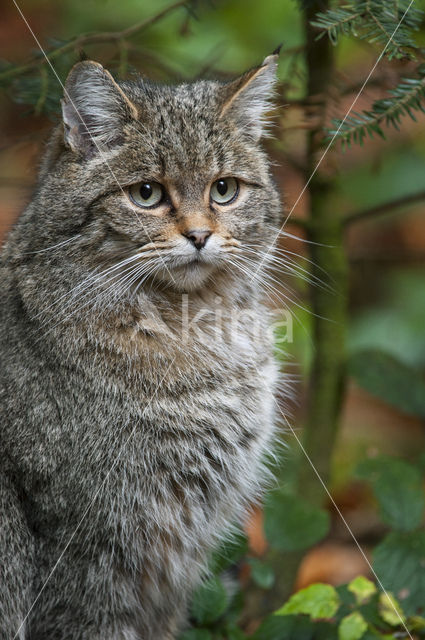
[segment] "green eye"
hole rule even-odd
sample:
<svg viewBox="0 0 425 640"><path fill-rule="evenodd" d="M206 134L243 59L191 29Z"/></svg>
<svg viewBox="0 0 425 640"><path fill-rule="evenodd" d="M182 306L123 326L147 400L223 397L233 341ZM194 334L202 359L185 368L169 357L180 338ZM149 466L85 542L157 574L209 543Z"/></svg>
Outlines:
<svg viewBox="0 0 425 640"><path fill-rule="evenodd" d="M221 178L214 182L211 187L210 194L211 199L215 202L219 204L227 204L234 200L237 196L239 191L239 187L238 183L236 179L231 177L226 178Z"/></svg>
<svg viewBox="0 0 425 640"><path fill-rule="evenodd" d="M131 186L129 189L129 194L131 199L138 207L151 208L158 206L163 199L164 195L164 191L162 185L156 182L142 182Z"/></svg>

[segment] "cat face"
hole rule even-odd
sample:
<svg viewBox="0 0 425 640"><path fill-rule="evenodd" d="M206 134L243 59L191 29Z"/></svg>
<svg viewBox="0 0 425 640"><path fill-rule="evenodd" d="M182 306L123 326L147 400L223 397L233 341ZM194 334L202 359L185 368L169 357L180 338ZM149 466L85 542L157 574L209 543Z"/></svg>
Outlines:
<svg viewBox="0 0 425 640"><path fill-rule="evenodd" d="M263 117L267 109L275 74L276 56L269 56L261 66L226 84L204 81L176 86L159 86L143 81L117 84L101 66L92 62L83 62L75 66L68 77L63 105L63 121L67 160L74 168L73 182L81 180L81 190L90 194L88 232L97 239L96 260L102 263L118 256L129 257L127 280L137 287L149 280L186 291L198 289L219 273L242 278L261 261L261 252L266 251L273 235L269 224L276 224L279 208L279 199L270 177L267 159L258 144L263 131Z"/></svg>

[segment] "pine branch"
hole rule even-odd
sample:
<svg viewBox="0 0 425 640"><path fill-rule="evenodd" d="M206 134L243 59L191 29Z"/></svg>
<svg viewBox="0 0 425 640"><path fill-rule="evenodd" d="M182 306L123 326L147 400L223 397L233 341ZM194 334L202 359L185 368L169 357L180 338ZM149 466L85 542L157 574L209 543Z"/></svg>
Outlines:
<svg viewBox="0 0 425 640"><path fill-rule="evenodd" d="M363 15L362 11L349 10L342 7L335 9L331 9L326 13L318 13L315 21L312 21L312 26L322 31L315 39L319 39L326 35L329 37L333 45L337 45L339 38L343 35L356 35L355 29Z"/></svg>
<svg viewBox="0 0 425 640"><path fill-rule="evenodd" d="M85 33L47 52L47 57L51 63L67 53L80 50L88 46L114 42L118 43L139 33L151 26L175 10L183 6L189 9L193 3L193 0L178 0L161 11L154 15L144 20L121 31ZM6 63L0 71L0 85L8 84L14 79L29 73L38 67L47 63L45 56L37 54L25 64L16 66Z"/></svg>
<svg viewBox="0 0 425 640"><path fill-rule="evenodd" d="M362 144L366 135L372 138L375 134L385 139L385 135L382 125L393 126L398 130L403 117L408 116L412 119L416 120L414 111L419 111L425 113L425 65L420 65L417 70L417 78L404 78L397 87L389 92L389 97L375 101L370 110L365 110L361 113L355 112L343 121L335 119L332 122L333 126L328 132L329 138L335 136L341 140L343 144L349 146L352 142Z"/></svg>
<svg viewBox="0 0 425 640"><path fill-rule="evenodd" d="M414 51L418 48L413 39L413 31L419 30L423 17L423 12L413 6L409 7L408 0L401 0L397 3L390 0L352 0L344 5L334 7L323 13L318 13L312 25L322 32L316 37L320 38L327 35L334 46L342 36L353 36L371 43L386 46L385 52L389 59L396 58L414 57Z"/></svg>

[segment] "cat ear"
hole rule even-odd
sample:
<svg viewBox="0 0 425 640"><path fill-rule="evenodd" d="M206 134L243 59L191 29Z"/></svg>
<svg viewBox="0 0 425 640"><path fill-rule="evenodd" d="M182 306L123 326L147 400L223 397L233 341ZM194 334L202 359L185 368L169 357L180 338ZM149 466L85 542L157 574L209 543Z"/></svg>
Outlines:
<svg viewBox="0 0 425 640"><path fill-rule="evenodd" d="M118 143L122 132L122 126L128 121L137 117L137 109L114 80L109 72L96 62L84 61L75 65L71 70L66 81L62 109L65 142L73 151L91 155L109 148Z"/></svg>
<svg viewBox="0 0 425 640"><path fill-rule="evenodd" d="M223 87L224 101L222 105L220 116L232 117L240 128L254 139L258 141L264 133L264 116L269 109L273 97L279 50L266 57L261 66L252 69Z"/></svg>

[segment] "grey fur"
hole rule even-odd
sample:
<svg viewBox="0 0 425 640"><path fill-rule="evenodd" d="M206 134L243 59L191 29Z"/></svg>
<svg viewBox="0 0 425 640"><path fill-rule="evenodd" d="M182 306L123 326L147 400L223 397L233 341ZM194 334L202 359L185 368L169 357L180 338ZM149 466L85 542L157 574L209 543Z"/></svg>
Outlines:
<svg viewBox="0 0 425 640"><path fill-rule="evenodd" d="M273 239L269 224L276 224L280 208L267 160L258 142L274 79L275 57L268 58L263 65L229 84L207 81L177 86L158 86L143 80L117 85L99 64L82 62L69 73L63 105L64 122L53 133L44 155L35 195L9 235L1 263L1 439L3 463L0 478L0 638L34 640L171 640L184 623L187 599L201 578L209 551L260 494L265 475L261 460L269 449L273 431L273 397L276 375L267 328L268 318L257 279L247 277L238 261L248 243L265 252ZM164 183L174 204L165 204L159 212L140 210L126 196L126 186L148 179ZM237 176L241 181L241 194L231 206L212 206L206 195L210 183L221 176ZM183 234L200 225L212 229L202 263L187 264L195 249ZM182 334L183 315L191 322L198 314L198 323ZM130 267L150 268L144 281ZM217 331L217 298L225 331ZM236 332L228 330L236 312L239 318ZM118 270L113 267L126 257L130 260ZM262 272L260 252L255 259Z"/></svg>

